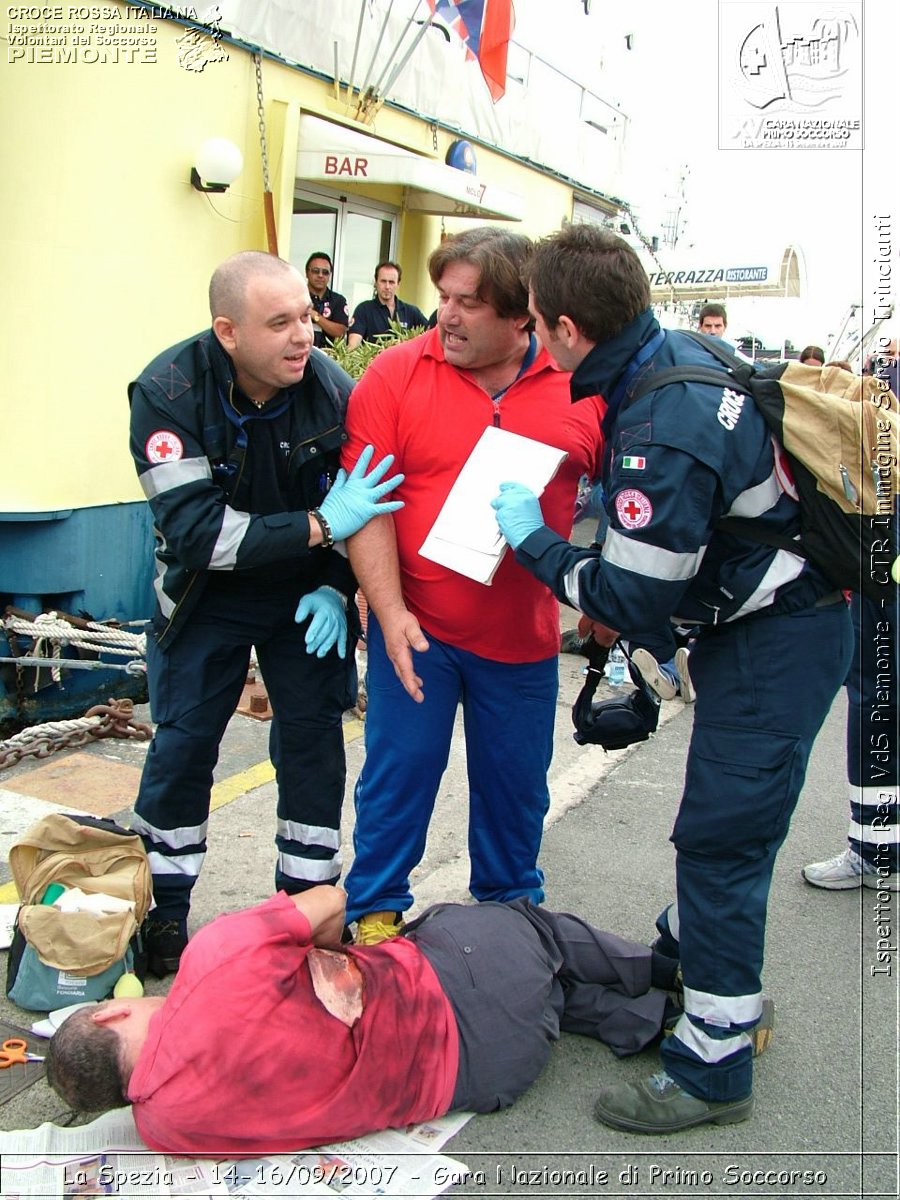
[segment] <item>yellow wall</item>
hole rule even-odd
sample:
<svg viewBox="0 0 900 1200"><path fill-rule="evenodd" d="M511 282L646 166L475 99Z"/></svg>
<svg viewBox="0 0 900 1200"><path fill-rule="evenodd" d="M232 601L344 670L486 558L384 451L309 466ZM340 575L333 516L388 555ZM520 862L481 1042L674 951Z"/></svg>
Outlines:
<svg viewBox="0 0 900 1200"><path fill-rule="evenodd" d="M161 349L207 326L206 285L215 265L237 249L266 248L254 65L248 53L226 45L229 58L193 72L179 65L177 53L184 26L145 20L156 27L156 61L59 62L13 61L0 67L2 191L0 195L0 260L3 279L0 342L3 364L4 467L0 475L0 512L42 512L126 501L141 497L128 450L127 384ZM328 118L342 113L329 85L268 60L263 67L273 193L276 198L280 253L287 258L298 119L301 106ZM535 236L556 228L571 212L572 188L478 147L478 175L527 197L527 216L520 229ZM418 214L401 216L399 256L404 268L403 295L430 313L436 301L424 262L441 237L442 219ZM189 185L195 148L212 135L230 138L244 152L244 171L225 195L202 195ZM385 108L370 131L422 153L433 154L430 125ZM443 224L448 233L469 226L472 220L448 217ZM439 154L442 158L453 137L439 133ZM401 205L399 188L389 199Z"/></svg>

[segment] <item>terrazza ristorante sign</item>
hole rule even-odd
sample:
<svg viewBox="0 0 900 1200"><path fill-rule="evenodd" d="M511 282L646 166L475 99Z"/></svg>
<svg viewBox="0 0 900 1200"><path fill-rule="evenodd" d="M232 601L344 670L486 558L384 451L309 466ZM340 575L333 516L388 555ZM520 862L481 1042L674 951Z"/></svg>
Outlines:
<svg viewBox="0 0 900 1200"><path fill-rule="evenodd" d="M708 284L725 284L758 283L767 281L770 272L767 266L745 267L716 267L652 273L649 277L651 287Z"/></svg>

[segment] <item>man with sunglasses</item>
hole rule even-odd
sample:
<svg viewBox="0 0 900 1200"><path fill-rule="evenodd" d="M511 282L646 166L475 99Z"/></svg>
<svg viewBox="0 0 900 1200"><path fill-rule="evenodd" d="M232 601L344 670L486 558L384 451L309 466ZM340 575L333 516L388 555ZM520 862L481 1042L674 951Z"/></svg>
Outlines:
<svg viewBox="0 0 900 1200"><path fill-rule="evenodd" d="M311 317L314 328L314 345L320 348L326 344L326 339L333 342L346 334L349 321L349 313L346 298L328 286L333 270L332 260L326 252L313 252L306 261L305 270L310 297L313 307Z"/></svg>

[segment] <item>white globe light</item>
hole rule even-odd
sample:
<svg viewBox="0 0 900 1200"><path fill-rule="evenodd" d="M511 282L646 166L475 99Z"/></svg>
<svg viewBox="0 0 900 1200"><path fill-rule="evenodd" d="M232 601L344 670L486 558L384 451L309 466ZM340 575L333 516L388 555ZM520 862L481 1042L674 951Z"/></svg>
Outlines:
<svg viewBox="0 0 900 1200"><path fill-rule="evenodd" d="M212 138L203 142L195 157L195 166L200 179L206 183L228 187L240 174L243 167L243 157L238 147L232 142L223 138Z"/></svg>

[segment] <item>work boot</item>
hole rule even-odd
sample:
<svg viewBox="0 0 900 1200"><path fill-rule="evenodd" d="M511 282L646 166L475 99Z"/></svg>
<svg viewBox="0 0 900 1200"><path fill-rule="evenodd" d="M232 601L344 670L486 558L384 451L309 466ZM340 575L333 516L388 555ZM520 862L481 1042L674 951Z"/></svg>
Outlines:
<svg viewBox="0 0 900 1200"><path fill-rule="evenodd" d="M182 954L188 943L187 924L186 919L156 920L149 916L144 921L141 930L141 935L147 968L153 975L160 979L177 971Z"/></svg>
<svg viewBox="0 0 900 1200"><path fill-rule="evenodd" d="M367 946L376 945L395 936L401 932L402 926L401 914L391 911L376 911L362 916L358 919L355 940L355 944Z"/></svg>
<svg viewBox="0 0 900 1200"><path fill-rule="evenodd" d="M594 1115L597 1120L616 1129L647 1134L666 1134L706 1123L727 1124L745 1120L751 1115L753 1107L752 1095L739 1100L709 1101L695 1097L687 1092L663 1070L638 1083L620 1084L602 1089L594 1109Z"/></svg>
<svg viewBox="0 0 900 1200"><path fill-rule="evenodd" d="M561 653L565 653L579 655L587 657L587 652L585 649L585 645L587 638L580 635L577 629L567 629L561 635Z"/></svg>

